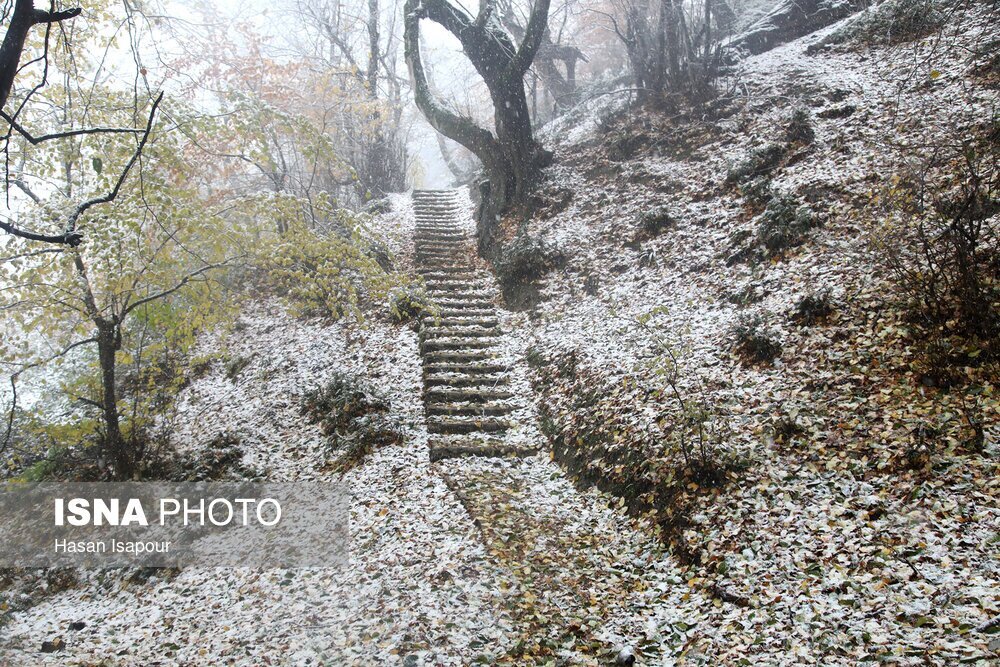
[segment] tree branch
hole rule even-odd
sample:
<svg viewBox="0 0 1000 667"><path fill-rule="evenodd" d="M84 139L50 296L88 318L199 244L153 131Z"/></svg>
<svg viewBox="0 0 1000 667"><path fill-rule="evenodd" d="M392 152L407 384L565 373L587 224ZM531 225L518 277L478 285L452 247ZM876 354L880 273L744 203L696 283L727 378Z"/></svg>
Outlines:
<svg viewBox="0 0 1000 667"><path fill-rule="evenodd" d="M78 220L84 212L96 205L109 203L115 200L131 169L140 157L150 136L158 107L163 98L162 90L153 102L143 135L131 158L120 175L112 190L105 195L87 200L78 206L69 219L65 235L73 234Z"/></svg>
<svg viewBox="0 0 1000 667"><path fill-rule="evenodd" d="M46 141L83 135L100 134L140 134L142 130L135 128L108 128L102 127L78 129L61 132L46 134L36 137L31 134L12 117L4 111L0 110L0 117L7 121L13 129L30 143L36 145Z"/></svg>
<svg viewBox="0 0 1000 667"><path fill-rule="evenodd" d="M223 261L207 265L186 275L174 286L152 294L141 299L124 308L119 319L123 319L134 310L146 304L168 296L182 288L193 279L210 271L226 266L236 258L230 258Z"/></svg>
<svg viewBox="0 0 1000 667"><path fill-rule="evenodd" d="M523 76L532 63L548 26L548 14L551 0L535 0L525 33L524 37L518 49L507 70L508 76L513 77Z"/></svg>

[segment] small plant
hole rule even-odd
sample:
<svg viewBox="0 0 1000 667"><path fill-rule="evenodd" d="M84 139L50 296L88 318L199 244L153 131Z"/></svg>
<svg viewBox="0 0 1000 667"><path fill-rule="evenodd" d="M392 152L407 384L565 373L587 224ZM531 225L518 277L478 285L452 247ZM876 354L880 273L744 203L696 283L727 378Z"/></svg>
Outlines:
<svg viewBox="0 0 1000 667"><path fill-rule="evenodd" d="M329 435L348 426L352 420L374 412L388 412L389 404L387 400L373 395L371 391L352 376L342 373L336 373L328 383L303 395L300 403L302 412L314 423L319 423L324 434Z"/></svg>
<svg viewBox="0 0 1000 667"><path fill-rule="evenodd" d="M388 416L390 405L387 399L379 396L352 376L338 373L325 385L305 394L301 401L301 411L314 423L318 423L322 433L328 437L330 448L340 453L332 468L342 473L358 464L377 447L401 443L403 439L403 432Z"/></svg>
<svg viewBox="0 0 1000 667"><path fill-rule="evenodd" d="M235 382L244 369L252 362L252 356L235 356L227 360L225 364L225 375L231 382Z"/></svg>
<svg viewBox="0 0 1000 667"><path fill-rule="evenodd" d="M395 289L390 294L389 305L390 315L395 322L403 324L412 322L426 315L433 315L435 310L424 290L413 286L408 286Z"/></svg>
<svg viewBox="0 0 1000 667"><path fill-rule="evenodd" d="M825 322L833 312L832 298L829 289L808 294L801 298L795 305L791 318L796 324L807 326Z"/></svg>
<svg viewBox="0 0 1000 667"><path fill-rule="evenodd" d="M796 108L792 113L788 124L786 128L785 139L790 144L798 144L807 145L812 143L815 139L815 132L812 126L812 119L810 114L806 109L800 108Z"/></svg>
<svg viewBox="0 0 1000 667"><path fill-rule="evenodd" d="M665 231L676 226L676 221L668 207L662 206L648 211L641 216L639 223L639 233L647 238L655 237Z"/></svg>
<svg viewBox="0 0 1000 667"><path fill-rule="evenodd" d="M749 205L757 210L765 208L768 202L775 197L771 185L771 180L768 176L763 176L746 181L739 186L739 190Z"/></svg>
<svg viewBox="0 0 1000 667"><path fill-rule="evenodd" d="M544 366L548 365L549 361L537 346L532 345L525 351L525 361L530 368L537 369L543 368Z"/></svg>
<svg viewBox="0 0 1000 667"><path fill-rule="evenodd" d="M740 185L753 179L766 175L775 169L785 157L787 150L787 146L777 143L769 143L755 150L744 160L731 167L727 174L725 184L730 185Z"/></svg>
<svg viewBox="0 0 1000 667"><path fill-rule="evenodd" d="M775 332L770 328L767 318L760 314L753 315L742 315L733 328L732 333L735 343L735 350L742 358L751 363L758 364L765 364L770 363L781 354L782 346Z"/></svg>
<svg viewBox="0 0 1000 667"><path fill-rule="evenodd" d="M791 248L802 244L806 237L807 232L817 225L811 211L807 206L800 205L797 199L790 195L782 195L772 199L765 210L759 217L757 237L759 244L773 255L778 255Z"/></svg>

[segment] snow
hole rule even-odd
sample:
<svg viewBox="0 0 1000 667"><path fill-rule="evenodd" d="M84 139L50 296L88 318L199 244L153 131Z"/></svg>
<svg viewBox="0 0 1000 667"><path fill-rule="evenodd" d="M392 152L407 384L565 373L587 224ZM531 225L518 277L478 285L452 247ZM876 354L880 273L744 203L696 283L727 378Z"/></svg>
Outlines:
<svg viewBox="0 0 1000 667"><path fill-rule="evenodd" d="M912 144L988 114L997 92L966 85L967 64L960 53L935 53L936 79L903 80L897 61L914 62L912 52L806 54L806 48L838 26L742 62L738 80L745 95L731 116L694 123L693 145L678 146L684 127L659 128L657 148L617 162L607 160L601 121L623 107L623 95L598 95L546 129L544 137L561 140L549 183L574 192L570 207L548 219L530 221L530 230L567 254L566 268L545 280L545 301L530 313L499 312L502 357L520 400L513 441L538 443L537 401L523 356L530 345L548 355L575 350L609 400L625 378L644 378L655 349L640 318L678 344L683 390L706 392L733 430L725 445L750 465L730 485L694 499L679 539L698 559L683 564L658 537L655 520L628 515L624 500L579 485L544 452L524 459L467 458L429 464L417 334L374 317L361 327L299 320L274 303L255 303L231 330L204 336L201 351L249 361L232 380L220 360L181 393L173 438L178 448L195 453L217 433L238 433L246 465L271 481L331 479L323 437L299 412L298 398L342 369L384 390L406 435L400 446L383 447L343 477L351 489L351 560L346 568L304 570L196 569L131 581L122 572L85 572L78 585L38 597L0 629L0 663L7 664L314 664L543 664L602 665L622 651L636 654L638 664L856 664L865 659L908 665L990 662L988 635L975 631L1000 615L999 515L995 425L988 429L987 454L976 458L943 450L931 475L895 470L886 445L897 427L885 358L876 353L890 335L876 306L885 289L856 217L856 203L894 169L897 155L887 138ZM755 229L739 195L719 187L729 167L766 140L778 139L791 107L809 104L818 136L815 145L778 174L773 186L783 192L819 192L817 210L826 223L781 261L726 266L735 233ZM773 366L746 366L735 357L730 329L742 313L770 313L785 351ZM391 197L392 211L372 222L402 270L412 270L415 221L408 193ZM799 297L830 286L837 311L828 326L796 327L787 317ZM667 204L679 224L657 236L628 246L643 212ZM659 434L660 401L635 398L627 415L641 432ZM773 421L791 415L806 431L794 446L774 441ZM39 654L41 641L61 636L68 646L58 654ZM992 29L972 15L963 27L969 40ZM820 112L851 104L858 110L847 118L820 118ZM471 202L464 191L466 231L474 229ZM600 276L596 296L583 292L585 279ZM744 306L732 302L741 291L754 297ZM588 415L566 415L569 427Z"/></svg>

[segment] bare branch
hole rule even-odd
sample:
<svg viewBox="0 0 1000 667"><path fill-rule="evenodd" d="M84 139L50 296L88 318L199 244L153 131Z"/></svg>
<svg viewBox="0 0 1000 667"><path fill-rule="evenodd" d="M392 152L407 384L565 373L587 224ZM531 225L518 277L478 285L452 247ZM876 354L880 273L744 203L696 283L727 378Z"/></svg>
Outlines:
<svg viewBox="0 0 1000 667"><path fill-rule="evenodd" d="M112 202L117 196L131 169L140 157L151 134L157 109L163 98L163 92L160 92L153 102L143 135L131 158L124 168L112 190L103 196L92 198L79 205L69 219L67 226L66 235L74 233L77 222L81 215L93 206Z"/></svg>
<svg viewBox="0 0 1000 667"><path fill-rule="evenodd" d="M12 117L4 111L0 110L0 117L7 121L13 129L30 143L36 145L50 140L66 138L84 135L107 134L141 134L143 130L136 128L108 128L102 127L86 128L46 134L36 137L31 134Z"/></svg>

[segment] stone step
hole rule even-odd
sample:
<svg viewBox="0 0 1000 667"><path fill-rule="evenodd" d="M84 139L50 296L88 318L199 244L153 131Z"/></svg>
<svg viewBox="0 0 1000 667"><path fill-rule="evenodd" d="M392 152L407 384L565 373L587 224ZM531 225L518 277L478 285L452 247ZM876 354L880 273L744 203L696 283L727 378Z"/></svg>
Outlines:
<svg viewBox="0 0 1000 667"><path fill-rule="evenodd" d="M425 287L430 290L440 291L455 290L466 290L473 287L480 287L479 281L469 279L449 280L429 280L425 278Z"/></svg>
<svg viewBox="0 0 1000 667"><path fill-rule="evenodd" d="M426 359L423 368L425 377L430 376L435 376L443 374L452 374L468 376L484 376L504 372L508 370L507 366L503 364L492 362L466 363L444 362L427 362Z"/></svg>
<svg viewBox="0 0 1000 667"><path fill-rule="evenodd" d="M452 389L436 387L424 391L424 400L428 403L435 403L440 402L444 403L473 402L484 403L492 401L504 401L513 398L515 394L506 390L482 388L460 388Z"/></svg>
<svg viewBox="0 0 1000 667"><path fill-rule="evenodd" d="M507 431L511 425L508 420L496 417L485 417L481 418L453 416L434 416L427 418L427 428L429 433L440 434L464 434L481 432L486 433L495 433Z"/></svg>
<svg viewBox="0 0 1000 667"><path fill-rule="evenodd" d="M423 353L445 350L478 350L490 348L494 345L494 341L488 339L478 338L436 338L422 341L420 344L420 352Z"/></svg>
<svg viewBox="0 0 1000 667"><path fill-rule="evenodd" d="M486 318L495 317L496 313L493 308L483 309L471 309L465 308L461 309L448 307L441 307L438 313L441 322L449 321L453 318Z"/></svg>
<svg viewBox="0 0 1000 667"><path fill-rule="evenodd" d="M514 407L507 404L494 404L490 403L484 404L454 403L430 403L425 406L425 414L429 416L464 416L501 417L510 414Z"/></svg>
<svg viewBox="0 0 1000 667"><path fill-rule="evenodd" d="M479 327L492 329L498 327L499 323L497 319L492 317L440 317L436 320L433 320L433 325L426 325L437 327Z"/></svg>
<svg viewBox="0 0 1000 667"><path fill-rule="evenodd" d="M434 462L449 458L472 456L497 457L519 457L535 455L541 447L524 444L507 444L504 439L487 437L475 438L469 437L452 440L432 438L429 442L430 460Z"/></svg>
<svg viewBox="0 0 1000 667"><path fill-rule="evenodd" d="M455 279L460 279L454 274L476 274L475 269L466 266L449 269L438 269L421 267L417 268L417 272L422 274L426 280L433 279L434 276L440 276L444 279L448 280Z"/></svg>
<svg viewBox="0 0 1000 667"><path fill-rule="evenodd" d="M446 309L460 314L473 312L479 314L495 305L491 301L480 299L476 300L470 299L458 299L436 298L432 300L440 309Z"/></svg>
<svg viewBox="0 0 1000 667"><path fill-rule="evenodd" d="M446 270L451 268L455 268L461 270L468 270L468 265L454 259L444 260L434 259L421 264L426 268L435 271Z"/></svg>
<svg viewBox="0 0 1000 667"><path fill-rule="evenodd" d="M483 361L493 358L493 353L483 350L460 351L446 350L432 351L422 354L425 365L437 363L459 363Z"/></svg>
<svg viewBox="0 0 1000 667"><path fill-rule="evenodd" d="M486 290L471 291L441 290L428 289L430 299L434 301L447 300L457 301L462 300L484 301L491 302L492 294Z"/></svg>
<svg viewBox="0 0 1000 667"><path fill-rule="evenodd" d="M443 252L431 252L418 251L415 258L424 266L464 266L464 261L460 252L447 253Z"/></svg>
<svg viewBox="0 0 1000 667"><path fill-rule="evenodd" d="M415 236L415 243L450 243L467 244L470 240L467 235L457 233L437 232L429 233L423 232L418 232Z"/></svg>
<svg viewBox="0 0 1000 667"><path fill-rule="evenodd" d="M501 334L495 327L491 328L487 328L476 326L461 327L451 326L446 327L440 326L426 326L419 331L419 337L423 340L442 338L493 338L497 337Z"/></svg>
<svg viewBox="0 0 1000 667"><path fill-rule="evenodd" d="M505 376L483 375L476 375L464 376L460 374L450 373L443 373L436 375L428 375L424 377L423 381L425 388L438 387L470 387L491 388L505 385L509 383L509 379Z"/></svg>

